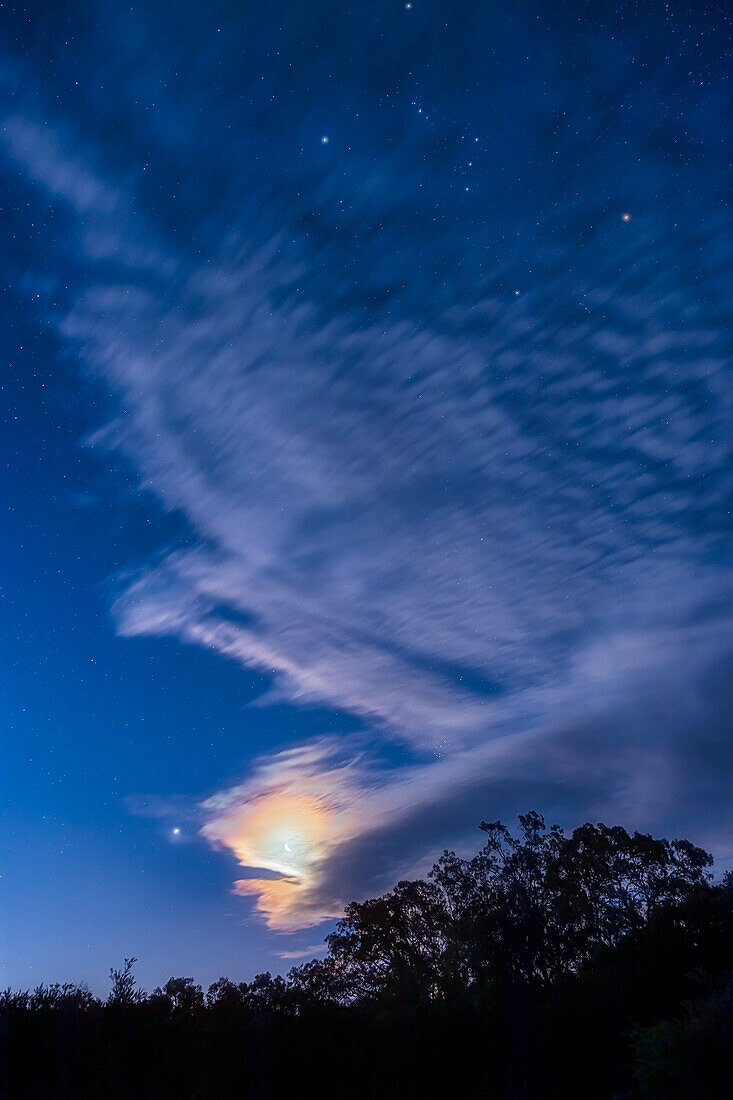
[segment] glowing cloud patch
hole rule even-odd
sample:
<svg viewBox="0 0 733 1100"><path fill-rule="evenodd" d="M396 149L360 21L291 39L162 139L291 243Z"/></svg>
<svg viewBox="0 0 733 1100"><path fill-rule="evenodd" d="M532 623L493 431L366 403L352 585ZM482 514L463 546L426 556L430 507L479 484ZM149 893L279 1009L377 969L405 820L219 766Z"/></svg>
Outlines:
<svg viewBox="0 0 733 1100"><path fill-rule="evenodd" d="M352 804L355 781L350 764L335 764L329 759L333 746L327 741L314 748L300 747L264 761L248 783L212 797L202 805L209 819L200 832L211 842L232 852L241 866L252 873L234 883L235 894L256 896L258 910L264 915L270 928L288 932L340 913L340 905L324 907L311 896L318 883L318 867L334 848L342 843L356 832Z"/></svg>

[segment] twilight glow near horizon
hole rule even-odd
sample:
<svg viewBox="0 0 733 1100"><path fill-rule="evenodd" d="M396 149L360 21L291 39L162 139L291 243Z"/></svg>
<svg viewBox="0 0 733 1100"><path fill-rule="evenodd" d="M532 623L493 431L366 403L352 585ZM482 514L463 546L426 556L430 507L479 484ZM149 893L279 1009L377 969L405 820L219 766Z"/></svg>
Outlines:
<svg viewBox="0 0 733 1100"><path fill-rule="evenodd" d="M72 0L6 11L0 63L6 525L2 593L5 723L2 775L4 863L0 868L0 986L68 978L103 988L108 968L134 953L144 985L178 974L243 977L313 952L346 904L425 871L444 848L476 849L478 822L536 809L568 828L588 819L689 838L712 849L721 868L733 863L730 280L730 149L725 146L727 17L713 4L402 3L85 3Z"/></svg>

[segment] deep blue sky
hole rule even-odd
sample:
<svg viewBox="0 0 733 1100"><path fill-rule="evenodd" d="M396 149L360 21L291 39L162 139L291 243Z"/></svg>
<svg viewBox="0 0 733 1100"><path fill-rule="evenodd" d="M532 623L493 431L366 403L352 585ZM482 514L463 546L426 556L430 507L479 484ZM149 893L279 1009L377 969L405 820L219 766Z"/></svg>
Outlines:
<svg viewBox="0 0 733 1100"><path fill-rule="evenodd" d="M719 4L438 2L114 3L3 4L0 55L2 433L0 985L78 979L103 992L108 968L132 953L147 987L184 973L204 982L282 968L319 943L343 904L424 869L445 845L474 846L477 822L536 808L568 827L590 817L692 838L732 862L730 267L729 26Z"/></svg>

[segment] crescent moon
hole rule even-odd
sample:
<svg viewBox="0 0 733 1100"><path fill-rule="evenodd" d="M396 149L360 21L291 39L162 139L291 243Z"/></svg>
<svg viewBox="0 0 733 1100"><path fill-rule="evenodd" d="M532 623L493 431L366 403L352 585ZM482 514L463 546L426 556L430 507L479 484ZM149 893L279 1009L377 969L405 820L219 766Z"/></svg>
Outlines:
<svg viewBox="0 0 733 1100"><path fill-rule="evenodd" d="M284 848L286 852L291 853L292 849L287 841L284 844Z"/></svg>

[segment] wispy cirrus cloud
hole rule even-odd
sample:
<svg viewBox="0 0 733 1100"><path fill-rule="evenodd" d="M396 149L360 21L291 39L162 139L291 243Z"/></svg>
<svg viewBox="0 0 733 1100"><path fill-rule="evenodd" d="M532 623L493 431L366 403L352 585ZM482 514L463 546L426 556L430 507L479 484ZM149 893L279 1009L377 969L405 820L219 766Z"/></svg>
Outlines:
<svg viewBox="0 0 733 1100"><path fill-rule="evenodd" d="M720 268L722 221L715 212L671 228L657 210L674 207L676 178L650 157L643 185L631 164L626 184L644 206L629 224L593 194L559 202L557 180L532 214L509 203L500 220L525 244L497 252L498 216L466 211L463 237L457 217L423 230L425 210L455 203L455 165L435 151L432 177L421 179L426 138L417 139L408 171L389 153L377 167L355 149L346 169L328 161L314 169L308 186L284 173L277 189L239 170L226 140L218 150L232 189L213 211L193 194L190 230L207 248L182 245L136 197L141 184L133 169L112 182L61 120L49 128L17 104L4 129L5 151L33 185L69 211L68 242L82 271L58 330L114 398L118 412L93 440L126 456L163 509L181 512L192 534L187 549L166 549L121 585L112 613L122 635L167 635L218 653L272 677L271 699L330 706L358 715L364 729L350 738L318 737L247 763L248 778L204 800L202 834L246 868L234 891L251 897L274 930L292 930L336 915L345 901L420 865L434 845L463 837L476 816L541 804L562 813L623 812L641 825L664 822L679 798L696 796L716 780L690 764L701 741L731 775L719 728L727 694L716 669L729 655L726 500L730 488L722 286L712 276L700 296L698 272ZM430 253L455 277L437 281L422 261L421 232L430 232ZM601 170L589 162L591 185Z"/></svg>
<svg viewBox="0 0 733 1100"><path fill-rule="evenodd" d="M729 731L732 714L729 687L733 656L733 623L728 615L714 616L694 626L670 623L652 632L605 636L577 657L566 676L510 695L486 708L487 735L463 748L387 770L364 748L357 754L351 743L326 736L260 761L248 780L203 802L204 836L235 854L248 876L235 884L235 892L256 897L258 908L275 931L292 931L339 914L350 897L386 890L396 876L424 872L441 843L471 838L481 817L513 814L522 806L539 805L567 824L579 815L623 820L633 828L666 827L694 832L728 861L733 855L721 825L733 760Z"/></svg>

